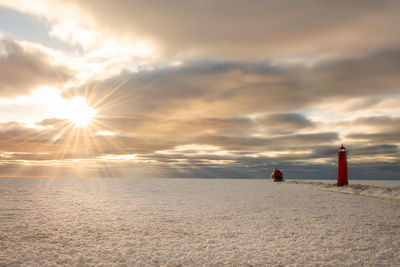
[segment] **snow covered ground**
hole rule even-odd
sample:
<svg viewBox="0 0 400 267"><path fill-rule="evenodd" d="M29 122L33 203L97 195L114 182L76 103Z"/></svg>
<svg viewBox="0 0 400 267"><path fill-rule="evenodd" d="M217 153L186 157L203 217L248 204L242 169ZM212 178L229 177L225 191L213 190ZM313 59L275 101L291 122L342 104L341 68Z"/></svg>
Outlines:
<svg viewBox="0 0 400 267"><path fill-rule="evenodd" d="M336 186L336 181L328 180L288 180L287 183L303 185L310 188L314 188L329 191L357 195L387 199L400 200L400 181L390 181L368 180L358 180L350 181L349 185L341 187Z"/></svg>
<svg viewBox="0 0 400 267"><path fill-rule="evenodd" d="M346 194L326 191L322 184L288 183L274 183L269 180L150 179L57 179L1 178L0 183L0 266L52 266L57 265L74 266L164 266L215 266L232 265L236 266L295 265L353 266L358 265L400 265L400 201L395 199L397 193L390 195L392 199L385 199L355 195L356 187Z"/></svg>

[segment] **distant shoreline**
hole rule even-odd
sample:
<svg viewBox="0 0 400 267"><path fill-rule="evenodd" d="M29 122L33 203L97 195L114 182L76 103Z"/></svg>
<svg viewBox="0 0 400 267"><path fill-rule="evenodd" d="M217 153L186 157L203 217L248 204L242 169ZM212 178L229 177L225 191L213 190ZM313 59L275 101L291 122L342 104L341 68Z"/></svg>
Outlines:
<svg viewBox="0 0 400 267"><path fill-rule="evenodd" d="M14 178L21 179L37 178L52 179L195 179L218 180L223 180L227 179L236 180L270 180L270 177L263 177L259 178L255 177L245 178L220 177L58 177L36 176L27 176L23 177L19 176L0 176L0 179ZM336 179L309 178L284 178L285 180L294 181L313 181L330 182L335 183ZM373 179L351 178L348 182L355 181L396 181L400 182L400 177L397 179L391 178L377 179Z"/></svg>

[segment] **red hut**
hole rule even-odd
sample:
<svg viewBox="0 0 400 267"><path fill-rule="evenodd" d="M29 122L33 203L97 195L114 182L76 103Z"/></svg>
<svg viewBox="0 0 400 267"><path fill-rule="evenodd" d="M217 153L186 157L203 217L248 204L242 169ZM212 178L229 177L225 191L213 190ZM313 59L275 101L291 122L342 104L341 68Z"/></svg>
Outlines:
<svg viewBox="0 0 400 267"><path fill-rule="evenodd" d="M348 179L347 160L346 150L343 144L342 144L338 152L338 172L337 185L339 186L348 185Z"/></svg>
<svg viewBox="0 0 400 267"><path fill-rule="evenodd" d="M274 181L274 182L278 182L283 181L283 175L281 171L276 168L275 169L272 173L271 175L271 179L275 180Z"/></svg>

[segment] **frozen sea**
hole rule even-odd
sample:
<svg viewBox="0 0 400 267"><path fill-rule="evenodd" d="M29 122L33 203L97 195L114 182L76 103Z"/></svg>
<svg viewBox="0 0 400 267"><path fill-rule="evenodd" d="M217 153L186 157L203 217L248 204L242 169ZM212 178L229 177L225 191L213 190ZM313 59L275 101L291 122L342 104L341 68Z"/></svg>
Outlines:
<svg viewBox="0 0 400 267"><path fill-rule="evenodd" d="M0 266L227 266L264 266L268 265L319 266L348 266L361 265L400 266L400 184L350 182L363 184L340 188L321 182L289 181L280 183L259 179L245 180L231 179L88 179L0 178Z"/></svg>

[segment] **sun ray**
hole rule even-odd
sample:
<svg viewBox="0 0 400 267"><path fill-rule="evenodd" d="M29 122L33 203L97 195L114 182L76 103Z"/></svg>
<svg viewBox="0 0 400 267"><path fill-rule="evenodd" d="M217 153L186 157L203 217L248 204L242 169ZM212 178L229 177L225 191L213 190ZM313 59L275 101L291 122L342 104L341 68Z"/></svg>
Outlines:
<svg viewBox="0 0 400 267"><path fill-rule="evenodd" d="M108 163L102 157L106 155L122 155L131 153L131 147L127 146L125 142L119 138L119 134L107 136L98 135L98 132L105 131L115 132L115 126L106 120L117 116L107 115L107 109L112 108L125 102L130 97L133 92L128 92L121 95L116 95L116 92L132 77L128 77L121 82L119 82L112 87L99 98L97 87L93 87L86 86L83 93L81 95L74 93L66 98L61 95L61 91L55 88L42 88L35 97L44 103L44 105L48 104L53 116L47 119L59 119L47 124L36 123L37 127L35 131L30 133L22 132L11 138L17 148L33 142L40 144L34 147L33 153L44 153L48 154L50 159L45 162L52 166L51 171L46 174L51 176L59 176L67 166L72 171L69 175L77 174L82 171L87 161L92 160L99 163L100 168L98 174L104 176L113 176L114 174ZM44 162L33 160L31 166L39 166ZM123 118L132 116L118 115ZM28 165L22 164L21 166L29 167ZM75 165L71 169L71 163Z"/></svg>
<svg viewBox="0 0 400 267"><path fill-rule="evenodd" d="M92 106L95 108L97 108L99 106L112 95L117 91L127 82L133 77L131 76L130 76L119 83L115 86L108 92L99 99L95 105Z"/></svg>

